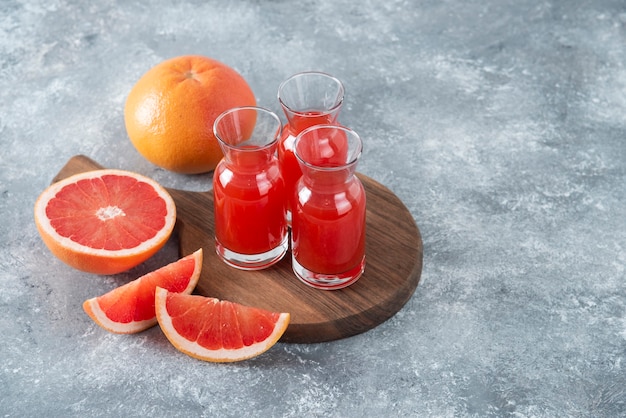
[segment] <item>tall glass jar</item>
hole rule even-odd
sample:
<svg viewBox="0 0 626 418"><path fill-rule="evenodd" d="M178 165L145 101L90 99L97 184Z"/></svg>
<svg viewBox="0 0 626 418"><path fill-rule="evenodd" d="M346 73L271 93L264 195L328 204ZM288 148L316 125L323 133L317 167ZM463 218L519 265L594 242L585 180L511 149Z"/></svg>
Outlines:
<svg viewBox="0 0 626 418"><path fill-rule="evenodd" d="M296 184L292 217L291 241L292 247L292 267L297 277L305 283L316 288L330 290L343 288L357 281L365 269L366 196L363 185L355 174L356 166L362 150L362 143L360 138L353 130L335 125L318 125L302 131L295 141L294 152L303 174Z"/></svg>
<svg viewBox="0 0 626 418"><path fill-rule="evenodd" d="M295 139L300 132L309 127L321 124L335 124L344 100L344 87L340 80L325 73L319 72L302 72L294 75L285 80L278 88L278 99L288 122L285 126L280 140L278 144L278 154L281 170L289 196L291 196L297 181L302 174L300 167L293 151ZM287 218L290 223L292 202L287 200Z"/></svg>
<svg viewBox="0 0 626 418"><path fill-rule="evenodd" d="M218 164L214 172L213 183L216 250L222 260L233 267L248 270L256 270L268 267L277 262L284 256L288 247L288 231L286 221L285 188L275 153L278 140L281 134L281 122L276 114L268 110L256 107L241 107L228 110L220 115L214 122L214 131L225 156Z"/></svg>

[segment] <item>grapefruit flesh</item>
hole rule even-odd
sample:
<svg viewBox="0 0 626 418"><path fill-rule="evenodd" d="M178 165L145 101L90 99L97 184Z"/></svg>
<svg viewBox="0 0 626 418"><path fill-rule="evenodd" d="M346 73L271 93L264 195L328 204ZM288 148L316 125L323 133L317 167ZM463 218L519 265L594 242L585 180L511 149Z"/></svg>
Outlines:
<svg viewBox="0 0 626 418"><path fill-rule="evenodd" d="M40 195L35 204L34 217L39 232L44 242L53 254L69 265L82 271L99 274L116 274L134 267L148 259L164 245L171 235L176 221L176 209L174 201L166 190L156 182L139 174L123 170L103 169L74 175L51 185Z"/></svg>
<svg viewBox="0 0 626 418"><path fill-rule="evenodd" d="M198 283L202 266L202 248L191 254L126 284L112 290L104 295L86 300L83 304L83 309L99 326L111 332L122 334L136 333L156 325L157 321L155 311L155 291L157 287L163 288L175 293L191 293Z"/></svg>
<svg viewBox="0 0 626 418"><path fill-rule="evenodd" d="M157 288L155 296L155 306L157 319L162 330L168 339L179 351L201 360L215 362L232 362L248 359L264 353L278 341L288 326L290 318L289 313L278 313L203 296L172 293L162 288Z"/></svg>

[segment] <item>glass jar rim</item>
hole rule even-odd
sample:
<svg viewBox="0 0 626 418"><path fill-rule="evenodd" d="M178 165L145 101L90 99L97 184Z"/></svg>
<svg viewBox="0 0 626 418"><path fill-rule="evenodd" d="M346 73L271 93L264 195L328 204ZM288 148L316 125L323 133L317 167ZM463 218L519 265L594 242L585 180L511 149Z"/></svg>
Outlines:
<svg viewBox="0 0 626 418"><path fill-rule="evenodd" d="M345 96L345 88L341 80L327 73L320 71L302 71L304 72L299 72L292 75L279 84L277 96L279 103L291 112L299 116L306 117L311 116L308 110L295 110L284 101L280 93L285 85L295 79L306 76L315 75L333 80L339 86L340 96L335 105L329 109L321 111L315 116L331 114L332 113L342 106Z"/></svg>
<svg viewBox="0 0 626 418"><path fill-rule="evenodd" d="M363 143L361 138L358 133L351 129L340 125L328 124L321 124L319 125L315 125L305 129L296 137L294 144L293 152L297 160L305 166L316 170L330 172L344 170L356 164L362 155L363 147ZM354 153L355 155L348 161L340 165L334 166L326 166L314 164L304 160L301 155L297 151L297 146L304 136L313 131L323 129L332 129L339 130L351 135L357 139L358 148Z"/></svg>
<svg viewBox="0 0 626 418"><path fill-rule="evenodd" d="M276 113L266 108L257 106L241 106L228 109L220 114L215 120L213 126L213 133L216 139L222 144L232 149L244 152L255 152L267 149L277 144L277 143L281 136L283 127L280 119ZM257 145L251 146L247 144L247 140L237 144L233 144L223 139L218 132L218 123L230 115L243 111L254 111L258 114L264 114L275 120L277 124L277 129L273 136L272 140L262 145Z"/></svg>

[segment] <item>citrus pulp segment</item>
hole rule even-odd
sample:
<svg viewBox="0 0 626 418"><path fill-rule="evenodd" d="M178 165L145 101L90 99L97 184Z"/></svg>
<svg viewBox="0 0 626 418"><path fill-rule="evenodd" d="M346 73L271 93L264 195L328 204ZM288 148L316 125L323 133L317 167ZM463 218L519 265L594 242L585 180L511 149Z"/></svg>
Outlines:
<svg viewBox="0 0 626 418"><path fill-rule="evenodd" d="M86 313L101 327L111 332L125 334L140 332L155 325L157 321L155 311L155 291L157 287L166 289L171 292L188 294L192 292L197 284L200 276L203 256L202 248L191 254L115 289L103 295L84 301L83 306Z"/></svg>
<svg viewBox="0 0 626 418"><path fill-rule="evenodd" d="M231 362L248 359L259 355L271 348L281 338L289 323L290 317L289 313L279 313L242 305L235 303L197 295L187 295L172 293L162 288L157 288L155 296L155 306L157 319L162 330L170 342L180 351L200 360L216 362Z"/></svg>
<svg viewBox="0 0 626 418"><path fill-rule="evenodd" d="M73 175L49 186L37 199L34 210L35 223L44 242L53 254L69 265L83 271L100 274L114 274L130 269L145 261L160 249L169 239L176 222L176 209L174 201L167 191L155 181L139 174L123 170L103 169Z"/></svg>

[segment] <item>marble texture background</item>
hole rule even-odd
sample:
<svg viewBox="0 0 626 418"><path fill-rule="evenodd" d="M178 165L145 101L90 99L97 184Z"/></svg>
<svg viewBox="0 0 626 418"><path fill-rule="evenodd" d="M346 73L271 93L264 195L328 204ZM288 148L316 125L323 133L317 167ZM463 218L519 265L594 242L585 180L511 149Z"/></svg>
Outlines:
<svg viewBox="0 0 626 418"><path fill-rule="evenodd" d="M314 2L185 0L148 2L64 0L1 0L0 11L0 415L6 417L38 416L249 416L618 417L626 414L626 5L623 0L507 0L381 1L319 0ZM129 272L110 277L85 275L62 264L42 245L32 218L34 200L71 156L84 153L105 166L136 171L173 188L207 191L212 175L184 176L161 170L140 157L127 138L123 121L124 100L135 81L149 68L170 56L201 53L233 66L248 80L262 106L279 111L275 92L281 80L298 71L326 70L345 82L347 96L340 120L360 133L366 144L359 170L393 190L409 208L424 237L424 270L415 294L397 315L370 332L335 342L309 345L279 344L257 359L229 365L203 363L175 351L157 327L135 336L112 335L95 326L82 310L82 302L177 258L175 238L154 258Z"/></svg>

